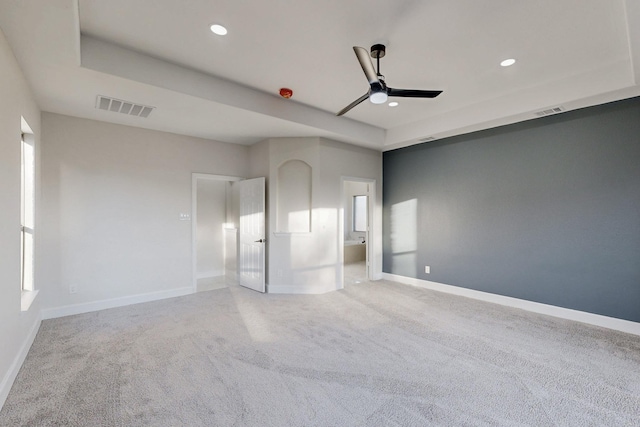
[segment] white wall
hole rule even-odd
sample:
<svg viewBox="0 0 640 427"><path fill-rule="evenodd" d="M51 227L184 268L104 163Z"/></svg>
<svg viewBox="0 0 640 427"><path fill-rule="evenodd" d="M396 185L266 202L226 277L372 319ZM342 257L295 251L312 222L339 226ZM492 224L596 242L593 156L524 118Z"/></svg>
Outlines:
<svg viewBox="0 0 640 427"><path fill-rule="evenodd" d="M197 256L197 278L206 278L224 275L224 246L223 225L226 221L227 210L226 205L226 192L227 182L222 180L198 179L197 184Z"/></svg>
<svg viewBox="0 0 640 427"><path fill-rule="evenodd" d="M0 196L3 205L0 214L0 402L4 401L39 326L41 311L47 317L105 308L104 302L112 301L114 305L146 295L166 295L192 291L191 222L180 220L180 213L191 214L191 177L193 172L232 176L264 176L268 177L267 204L270 221L274 221L271 175L284 160L302 159L312 167L312 232L269 239L268 264L269 283L281 291L300 292L323 292L339 288L342 280L342 248L338 246L341 217L341 179L345 176L376 179L379 205L381 201L381 153L375 151L317 138L296 138L268 140L248 147L48 113L41 115L4 36L0 34ZM35 286L41 292L28 312L20 313L20 131L20 116L24 116L34 132L38 156L36 210L36 257ZM381 265L381 243L374 248L374 264ZM381 234L380 212L376 209L375 234ZM274 225L268 222L267 230L275 230Z"/></svg>
<svg viewBox="0 0 640 427"><path fill-rule="evenodd" d="M59 314L67 307L135 295L192 290L191 221L180 221L180 213L191 213L191 185L193 172L233 176L246 176L248 163L248 147L47 113L42 116L43 133L42 154L43 201L41 211L44 218L40 248L44 255L39 268L45 308ZM70 286L77 288L77 293L70 294Z"/></svg>
<svg viewBox="0 0 640 427"><path fill-rule="evenodd" d="M34 133L37 159L40 155L41 133L40 112L3 33L0 32L0 202L2 207L0 211L0 408L4 402L40 323L40 310L41 294L33 303L28 311L21 313L20 258L20 210L21 156L20 151L21 117L25 118ZM40 236L39 162L36 162L36 220L35 237L37 246ZM35 275L35 289L40 288L42 275ZM36 251L36 266L41 262Z"/></svg>
<svg viewBox="0 0 640 427"><path fill-rule="evenodd" d="M270 168L270 140L267 139L254 144L250 147L249 170L249 178L253 178L264 177L268 179Z"/></svg>
<svg viewBox="0 0 640 427"><path fill-rule="evenodd" d="M372 260L376 279L381 275L382 248L381 205L382 156L380 152L319 138L278 138L268 140L269 175L268 186L268 205L269 237L267 242L269 255L268 280L269 292L320 293L341 288L343 280L342 265L343 249L340 236L343 214L343 177L353 177L375 180L377 198L371 236L379 236L373 241ZM302 160L312 167L312 213L310 233L276 233L275 197L278 193L278 166L292 159ZM260 154L264 157L264 146Z"/></svg>
<svg viewBox="0 0 640 427"><path fill-rule="evenodd" d="M382 153L380 152L320 138L321 146L321 163L326 166L321 170L321 190L322 204L341 207L342 203L341 191L343 178L352 178L371 179L375 180L375 185L371 185L370 196L376 200L370 215L371 220L368 244L372 274L371 279L376 280L381 279L382 273ZM332 221L326 231L327 239L333 234L332 248L336 250L336 258L342 260L343 247L338 240L338 233L344 231L339 229L339 221ZM342 283L343 278L342 264L336 270L336 283Z"/></svg>
<svg viewBox="0 0 640 427"><path fill-rule="evenodd" d="M240 201L239 188L236 181L226 181L226 217L225 221L227 226L226 228L233 228L237 229L239 226L239 205Z"/></svg>

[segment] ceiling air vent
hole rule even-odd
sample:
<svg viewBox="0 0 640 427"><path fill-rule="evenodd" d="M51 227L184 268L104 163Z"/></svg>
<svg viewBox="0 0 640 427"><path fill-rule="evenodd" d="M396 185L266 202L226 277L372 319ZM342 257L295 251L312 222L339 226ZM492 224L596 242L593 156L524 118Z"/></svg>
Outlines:
<svg viewBox="0 0 640 427"><path fill-rule="evenodd" d="M151 112L155 109L155 107L147 106L131 102L108 97L100 95L97 95L96 108L107 111L118 112L124 114L146 118L148 117Z"/></svg>
<svg viewBox="0 0 640 427"><path fill-rule="evenodd" d="M559 106L555 107L536 112L535 114L537 117L541 117L556 114L564 111L565 110L562 106Z"/></svg>

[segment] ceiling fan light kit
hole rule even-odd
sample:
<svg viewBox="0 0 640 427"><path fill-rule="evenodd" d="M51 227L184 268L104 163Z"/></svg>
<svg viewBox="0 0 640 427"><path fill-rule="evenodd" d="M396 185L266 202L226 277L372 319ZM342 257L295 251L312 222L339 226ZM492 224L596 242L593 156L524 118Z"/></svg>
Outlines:
<svg viewBox="0 0 640 427"><path fill-rule="evenodd" d="M371 103L376 104L382 104L387 102L388 96L386 92L384 91L379 91L377 92L371 92L369 96L369 99Z"/></svg>
<svg viewBox="0 0 640 427"><path fill-rule="evenodd" d="M336 116L341 116L368 98L371 103L378 104L386 103L389 97L435 98L443 91L435 90L395 89L387 86L385 82L385 78L380 72L380 58L384 57L386 53L386 47L381 44L374 44L371 48L369 54L365 48L354 46L353 48L357 58L369 83L370 87L369 91L364 95L357 99L337 113ZM370 57L376 59L377 66L375 69Z"/></svg>

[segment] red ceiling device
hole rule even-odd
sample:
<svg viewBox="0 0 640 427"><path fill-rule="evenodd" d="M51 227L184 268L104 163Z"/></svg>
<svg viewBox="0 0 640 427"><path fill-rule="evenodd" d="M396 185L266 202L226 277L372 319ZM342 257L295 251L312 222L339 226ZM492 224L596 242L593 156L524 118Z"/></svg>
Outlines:
<svg viewBox="0 0 640 427"><path fill-rule="evenodd" d="M280 96L281 96L284 98L291 98L293 94L293 92L291 89L287 88L281 88L279 92Z"/></svg>

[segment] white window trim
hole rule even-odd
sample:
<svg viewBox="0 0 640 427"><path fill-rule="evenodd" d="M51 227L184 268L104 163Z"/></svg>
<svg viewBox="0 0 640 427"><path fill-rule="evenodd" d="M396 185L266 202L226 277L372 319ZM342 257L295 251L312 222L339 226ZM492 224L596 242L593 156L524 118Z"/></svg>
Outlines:
<svg viewBox="0 0 640 427"><path fill-rule="evenodd" d="M30 308L35 300L39 292L37 289L27 290L22 289L22 278L21 280L21 312L27 312ZM32 145L34 148L34 169L35 167L36 157L35 148L35 138L33 132L23 117L21 119L21 144L25 142ZM34 238L34 245L35 243L35 236L34 229L22 225L22 219L21 221L21 233L30 233ZM20 255L22 260L23 255L22 252ZM35 186L35 175L34 177L34 188ZM23 207L21 202L21 211ZM21 181L24 179L21 176ZM35 199L35 192L34 197Z"/></svg>
<svg viewBox="0 0 640 427"><path fill-rule="evenodd" d="M368 195L354 195L352 201L352 232L362 233L368 231L367 210L366 212L368 201ZM356 217L357 219L356 204L357 206L356 199L360 197L365 197L365 215L364 213L365 226L363 230L357 230L356 227Z"/></svg>
<svg viewBox="0 0 640 427"><path fill-rule="evenodd" d="M21 294L21 311L24 312L28 311L39 292L39 290L27 291L23 290Z"/></svg>

